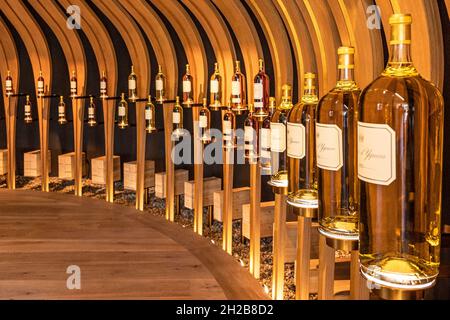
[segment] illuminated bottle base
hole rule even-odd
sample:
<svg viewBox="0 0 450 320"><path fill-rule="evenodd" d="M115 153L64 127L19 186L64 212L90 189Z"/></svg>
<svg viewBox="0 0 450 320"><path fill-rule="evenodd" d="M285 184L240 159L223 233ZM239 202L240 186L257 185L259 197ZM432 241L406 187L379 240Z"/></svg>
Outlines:
<svg viewBox="0 0 450 320"><path fill-rule="evenodd" d="M272 175L271 179L268 183L270 186L280 188L287 188L288 186L288 176L287 171L279 171L279 172L273 175Z"/></svg>
<svg viewBox="0 0 450 320"><path fill-rule="evenodd" d="M287 198L287 203L291 206L295 208L300 209L295 211L298 215L307 218L316 218L318 209L318 195L317 190L305 189L301 189L294 193L289 194Z"/></svg>
<svg viewBox="0 0 450 320"><path fill-rule="evenodd" d="M353 217L345 216L336 216L332 218L320 219L319 233L326 237L326 241L327 245L337 250L342 250L347 251L358 250L358 245L359 235L357 227L357 219Z"/></svg>

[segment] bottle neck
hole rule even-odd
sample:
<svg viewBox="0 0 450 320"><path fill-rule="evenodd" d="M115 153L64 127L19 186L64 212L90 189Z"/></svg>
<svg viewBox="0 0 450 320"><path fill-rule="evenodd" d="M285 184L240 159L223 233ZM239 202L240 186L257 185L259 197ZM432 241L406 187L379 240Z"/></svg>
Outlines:
<svg viewBox="0 0 450 320"><path fill-rule="evenodd" d="M318 98L317 96L315 87L308 87L304 89L304 93L301 100L304 103L316 103L318 102Z"/></svg>

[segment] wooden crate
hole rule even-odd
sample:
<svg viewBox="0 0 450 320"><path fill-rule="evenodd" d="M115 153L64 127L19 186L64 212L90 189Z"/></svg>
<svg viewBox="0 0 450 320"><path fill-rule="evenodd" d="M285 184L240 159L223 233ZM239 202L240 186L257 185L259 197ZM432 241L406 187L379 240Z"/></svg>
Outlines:
<svg viewBox="0 0 450 320"><path fill-rule="evenodd" d="M7 162L8 150L6 149L1 149L0 152L0 175L3 175L7 173Z"/></svg>
<svg viewBox="0 0 450 320"><path fill-rule="evenodd" d="M100 157L94 158L91 159L91 168L92 184L99 184L103 185L106 184L106 166L105 155ZM113 156L113 181L120 181L121 176L120 165L120 156Z"/></svg>
<svg viewBox="0 0 450 320"><path fill-rule="evenodd" d="M182 169L176 169L175 172L175 196L184 194L184 183L189 180L189 171ZM166 172L155 173L155 197L163 199L166 197L165 182L166 176Z"/></svg>
<svg viewBox="0 0 450 320"><path fill-rule="evenodd" d="M75 169L75 152L69 152L71 153L62 154L58 156L58 177L61 179L67 179L69 180L74 179ZM87 169L85 161L86 156L84 152L82 154L82 176L85 176L87 173Z"/></svg>
<svg viewBox="0 0 450 320"><path fill-rule="evenodd" d="M32 151L24 153L24 176L29 177L39 177L41 174L41 161L40 150L34 150L36 151ZM48 162L48 172L50 175L51 169L51 152L49 149L47 158Z"/></svg>
<svg viewBox="0 0 450 320"><path fill-rule="evenodd" d="M260 218L261 224L260 230L261 238L270 237L273 235L274 210L274 200L269 202L261 202ZM242 207L242 233L245 238L250 239L250 228L249 224L250 216L250 204L244 204Z"/></svg>
<svg viewBox="0 0 450 320"><path fill-rule="evenodd" d="M209 178L204 178L203 183L203 207L212 206L214 203L214 192L221 190L221 179L214 177L207 177ZM187 181L184 185L184 196L185 194L184 201L184 206L189 209L194 209L194 181Z"/></svg>
<svg viewBox="0 0 450 320"><path fill-rule="evenodd" d="M136 191L137 175L136 173L137 169L137 164L136 160L131 162L127 162L123 164L124 178L124 189L129 190ZM144 188L149 188L155 186L155 162L151 160L145 160L144 184Z"/></svg>
<svg viewBox="0 0 450 320"><path fill-rule="evenodd" d="M232 212L233 220L242 219L242 205L250 202L250 187L243 187L241 188L234 188L232 193L233 205L233 210ZM214 220L221 222L223 221L223 213L222 215L223 207L223 190L214 192L213 196L214 206Z"/></svg>

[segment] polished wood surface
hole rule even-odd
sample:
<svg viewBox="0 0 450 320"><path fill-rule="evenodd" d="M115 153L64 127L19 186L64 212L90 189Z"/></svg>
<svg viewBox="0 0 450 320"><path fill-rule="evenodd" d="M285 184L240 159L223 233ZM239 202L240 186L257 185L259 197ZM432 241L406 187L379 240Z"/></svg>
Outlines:
<svg viewBox="0 0 450 320"><path fill-rule="evenodd" d="M56 193L45 193L33 191L13 191L2 189L0 193L1 210L0 219L0 299L200 299L266 299L261 287L235 260L207 240L175 224L168 223L162 218L147 214L138 214L134 209L97 200ZM81 290L68 290L65 283L70 275L65 271L69 265L78 265L81 270Z"/></svg>

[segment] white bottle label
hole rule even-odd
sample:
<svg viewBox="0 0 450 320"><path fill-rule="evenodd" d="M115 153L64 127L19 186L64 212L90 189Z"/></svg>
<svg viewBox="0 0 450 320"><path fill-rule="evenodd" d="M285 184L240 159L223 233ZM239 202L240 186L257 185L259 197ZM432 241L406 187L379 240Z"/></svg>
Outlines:
<svg viewBox="0 0 450 320"><path fill-rule="evenodd" d="M104 81L101 81L100 84L100 89L102 89L102 90L106 89L107 85L108 84Z"/></svg>
<svg viewBox="0 0 450 320"><path fill-rule="evenodd" d="M174 112L173 115L173 124L179 124L180 122L180 113L178 112Z"/></svg>
<svg viewBox="0 0 450 320"><path fill-rule="evenodd" d="M232 98L231 101L232 99L232 103L238 103L236 104L241 103L241 98Z"/></svg>
<svg viewBox="0 0 450 320"><path fill-rule="evenodd" d="M259 100L263 99L263 84L259 83L254 83L254 98L255 100Z"/></svg>
<svg viewBox="0 0 450 320"><path fill-rule="evenodd" d="M148 120L152 120L152 114L151 110L147 109L145 111L145 119Z"/></svg>
<svg viewBox="0 0 450 320"><path fill-rule="evenodd" d="M77 82L76 81L71 81L70 86L70 87L72 90L77 88Z"/></svg>
<svg viewBox="0 0 450 320"><path fill-rule="evenodd" d="M254 104L254 108L256 109L260 109L264 108L264 103L262 102L256 102L255 100Z"/></svg>
<svg viewBox="0 0 450 320"><path fill-rule="evenodd" d="M25 112L27 113L31 112L31 105L30 104L26 104L24 110L25 108Z"/></svg>
<svg viewBox="0 0 450 320"><path fill-rule="evenodd" d="M58 106L58 110L59 114L64 114L65 112L65 106Z"/></svg>
<svg viewBox="0 0 450 320"><path fill-rule="evenodd" d="M183 92L186 93L190 93L192 89L191 86L192 88L191 83L191 81L183 81Z"/></svg>
<svg viewBox="0 0 450 320"><path fill-rule="evenodd" d="M386 186L392 183L396 178L396 133L388 124L378 124L358 122L358 178L366 182Z"/></svg>
<svg viewBox="0 0 450 320"><path fill-rule="evenodd" d="M287 123L287 156L298 159L303 159L305 156L305 128L302 124L292 123Z"/></svg>
<svg viewBox="0 0 450 320"><path fill-rule="evenodd" d="M159 91L163 90L163 80L159 79L158 78L155 82L155 87L157 91Z"/></svg>
<svg viewBox="0 0 450 320"><path fill-rule="evenodd" d="M91 107L89 108L88 109L88 115L90 116L94 116L95 112L95 109Z"/></svg>
<svg viewBox="0 0 450 320"><path fill-rule="evenodd" d="M128 81L128 86L129 90L135 90L136 88L136 80L132 79Z"/></svg>
<svg viewBox="0 0 450 320"><path fill-rule="evenodd" d="M120 106L118 109L118 115L121 116L125 116L125 107Z"/></svg>
<svg viewBox="0 0 450 320"><path fill-rule="evenodd" d="M236 96L241 94L241 86L240 81L232 81L232 95L236 95Z"/></svg>
<svg viewBox="0 0 450 320"><path fill-rule="evenodd" d="M210 83L210 92L214 94L219 92L219 81L217 80L211 80Z"/></svg>
<svg viewBox="0 0 450 320"><path fill-rule="evenodd" d="M38 90L43 90L44 86L44 82L42 81L38 81Z"/></svg>
<svg viewBox="0 0 450 320"><path fill-rule="evenodd" d="M204 115L200 115L199 118L199 127L202 128L207 128L207 122L208 124L207 118L208 117Z"/></svg>
<svg viewBox="0 0 450 320"><path fill-rule="evenodd" d="M254 132L253 127L249 126L245 126L244 129L244 141L247 142L252 143L253 141L254 136Z"/></svg>
<svg viewBox="0 0 450 320"><path fill-rule="evenodd" d="M272 152L283 153L286 149L286 127L283 123L279 123L271 122L270 126L271 150Z"/></svg>
<svg viewBox="0 0 450 320"><path fill-rule="evenodd" d="M12 81L10 80L6 80L6 89L8 89L8 90L12 88Z"/></svg>
<svg viewBox="0 0 450 320"><path fill-rule="evenodd" d="M337 125L333 125L316 123L316 144L317 166L320 168L327 170L338 171L343 165L342 131Z"/></svg>
<svg viewBox="0 0 450 320"><path fill-rule="evenodd" d="M261 140L260 144L262 149L270 149L270 145L271 141L270 142L271 136L270 129L266 128L262 128L260 132L261 132Z"/></svg>
<svg viewBox="0 0 450 320"><path fill-rule="evenodd" d="M223 140L230 141L232 137L231 121L227 120L225 121L223 121Z"/></svg>

